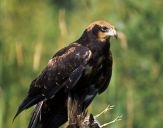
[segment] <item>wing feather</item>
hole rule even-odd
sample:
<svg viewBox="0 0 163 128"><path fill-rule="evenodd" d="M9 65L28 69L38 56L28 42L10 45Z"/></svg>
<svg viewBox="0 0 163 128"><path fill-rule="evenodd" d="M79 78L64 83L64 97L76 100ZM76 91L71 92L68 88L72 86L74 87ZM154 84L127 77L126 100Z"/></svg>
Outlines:
<svg viewBox="0 0 163 128"><path fill-rule="evenodd" d="M57 92L64 87L69 89L74 87L82 75L85 68L86 63L87 64L91 57L91 51L87 48L76 43L74 43L61 50L53 56L53 58L49 60L48 64L45 68L42 73L39 77L32 81L28 94L28 95L19 107L17 112L14 118L22 112L23 110L28 108L38 103L46 98L46 99L54 97Z"/></svg>

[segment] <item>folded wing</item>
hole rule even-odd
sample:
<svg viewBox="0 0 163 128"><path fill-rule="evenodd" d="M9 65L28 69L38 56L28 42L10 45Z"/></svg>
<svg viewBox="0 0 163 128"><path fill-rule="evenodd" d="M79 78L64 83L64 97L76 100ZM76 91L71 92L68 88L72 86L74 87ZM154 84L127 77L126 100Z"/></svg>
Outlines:
<svg viewBox="0 0 163 128"><path fill-rule="evenodd" d="M76 43L73 43L68 46L62 49L54 55L52 59L50 59L47 65L43 71L39 76L39 77L32 81L27 97L25 98L19 107L15 116L14 119L24 110L40 102L40 101L47 100L54 97L59 90L63 88L68 89L70 89L74 87L82 75L86 65L89 61L91 57L91 51L87 48Z"/></svg>

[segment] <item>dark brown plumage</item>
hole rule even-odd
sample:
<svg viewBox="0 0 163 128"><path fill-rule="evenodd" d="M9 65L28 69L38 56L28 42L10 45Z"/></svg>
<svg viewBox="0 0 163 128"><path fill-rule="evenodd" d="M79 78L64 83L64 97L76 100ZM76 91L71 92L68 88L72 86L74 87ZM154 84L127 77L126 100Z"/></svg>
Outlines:
<svg viewBox="0 0 163 128"><path fill-rule="evenodd" d="M15 117L21 113L24 110L36 104L36 107L33 113L28 127L31 128L41 127L42 128L56 128L63 124L63 123L67 121L67 101L69 93L73 97L77 97L82 103L80 107L81 112L85 110L92 101L96 95L101 93L107 88L111 78L112 70L112 55L110 49L110 37L114 36L114 37L118 36L114 28L110 23L103 21L96 21L88 26L80 38L66 47L58 51L49 61L47 65L40 75L35 79L32 82L27 96L24 100L19 107Z"/></svg>

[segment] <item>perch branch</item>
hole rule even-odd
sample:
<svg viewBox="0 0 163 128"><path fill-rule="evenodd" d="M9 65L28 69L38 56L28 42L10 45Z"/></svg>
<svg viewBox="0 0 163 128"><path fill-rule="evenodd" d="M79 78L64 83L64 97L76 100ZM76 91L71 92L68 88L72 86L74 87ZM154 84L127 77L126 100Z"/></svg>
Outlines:
<svg viewBox="0 0 163 128"><path fill-rule="evenodd" d="M103 111L95 116L95 118L97 118L108 111L114 108L114 105L108 105Z"/></svg>
<svg viewBox="0 0 163 128"><path fill-rule="evenodd" d="M122 118L121 114L120 116L117 116L114 120L104 124L99 127L102 128L106 126L114 123L121 120Z"/></svg>

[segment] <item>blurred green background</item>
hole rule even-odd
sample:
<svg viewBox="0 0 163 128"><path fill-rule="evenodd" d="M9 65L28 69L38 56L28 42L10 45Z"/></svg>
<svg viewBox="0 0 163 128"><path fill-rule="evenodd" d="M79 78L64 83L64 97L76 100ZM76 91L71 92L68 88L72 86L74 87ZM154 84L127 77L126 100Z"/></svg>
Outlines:
<svg viewBox="0 0 163 128"><path fill-rule="evenodd" d="M102 124L110 121L119 115L123 116L122 121L113 124L107 127L116 128L163 128L163 50L163 0L107 0L27 0L0 0L0 128L18 128L27 127L32 109L23 112L15 121L12 125L12 119L18 106L26 95L30 83L41 71L55 52L69 43L78 39L87 25L96 20L104 20L112 22L119 32L119 40L112 40L111 47L114 59L113 75L109 89L103 94L95 98L90 108L94 115L95 115L102 111L108 104L115 105L115 109L99 117Z"/></svg>

